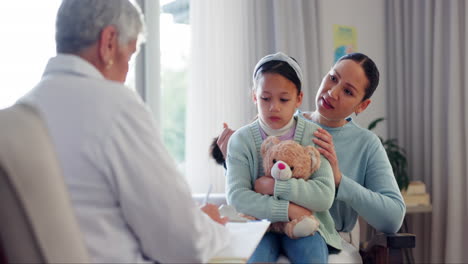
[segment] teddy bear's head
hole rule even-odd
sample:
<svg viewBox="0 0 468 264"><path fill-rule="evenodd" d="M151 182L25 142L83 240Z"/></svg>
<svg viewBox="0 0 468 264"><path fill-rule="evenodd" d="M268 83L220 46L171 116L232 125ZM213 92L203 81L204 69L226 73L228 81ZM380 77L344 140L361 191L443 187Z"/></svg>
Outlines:
<svg viewBox="0 0 468 264"><path fill-rule="evenodd" d="M261 149L261 153L263 160L263 167L266 174L270 175L276 179L286 180L292 177L297 178L302 178L306 180L320 167L320 153L314 146L303 146L292 140L280 141L277 137L269 136L262 144Z"/></svg>

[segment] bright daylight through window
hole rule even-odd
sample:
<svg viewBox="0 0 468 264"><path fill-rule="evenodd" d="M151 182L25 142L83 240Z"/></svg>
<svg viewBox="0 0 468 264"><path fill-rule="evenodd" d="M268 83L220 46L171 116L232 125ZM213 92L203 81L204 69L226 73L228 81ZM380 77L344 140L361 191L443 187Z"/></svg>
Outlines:
<svg viewBox="0 0 468 264"><path fill-rule="evenodd" d="M11 41L3 41L1 46L3 51L2 58L0 65L3 86L0 90L0 109L5 108L12 105L23 95L33 88L40 80L48 60L56 54L55 47L55 17L61 0L48 0L44 1L8 1L2 2L2 7L0 10L0 35ZM130 69L128 74L126 83L130 88L134 89L135 78L134 69L134 55L130 63Z"/></svg>
<svg viewBox="0 0 468 264"><path fill-rule="evenodd" d="M45 1L4 1L0 10L0 34L10 41L2 41L3 54L0 69L3 84L0 90L0 109L5 108L15 103L17 99L33 88L41 78L43 71L49 59L55 55L55 16L61 0L49 0ZM165 145L179 165L179 169L182 173L185 157L185 130L186 92L188 84L188 69L190 41L189 8L189 0L160 0L160 32L161 76L161 108L162 133ZM131 61L126 83L132 90L135 86L135 74L134 69L135 55Z"/></svg>
<svg viewBox="0 0 468 264"><path fill-rule="evenodd" d="M161 65L161 87L162 95L161 99L162 107L162 113L161 117L163 128L162 135L166 146L179 165L180 172L184 173L183 165L185 160L185 139L186 93L188 85L188 67L190 55L190 36L189 11L189 0L161 0L160 29Z"/></svg>
<svg viewBox="0 0 468 264"><path fill-rule="evenodd" d="M2 78L2 86L0 89L0 109L7 107L15 103L17 99L34 87L41 77L45 66L49 58L55 55L55 16L61 0L49 0L45 1L2 1L2 6L0 9L0 34L3 38L2 45L2 58L0 64L0 71Z"/></svg>

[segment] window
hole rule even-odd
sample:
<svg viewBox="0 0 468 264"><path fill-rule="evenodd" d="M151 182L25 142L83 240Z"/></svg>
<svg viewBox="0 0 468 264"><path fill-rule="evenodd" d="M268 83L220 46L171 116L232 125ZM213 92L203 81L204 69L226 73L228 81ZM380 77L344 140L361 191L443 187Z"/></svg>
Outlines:
<svg viewBox="0 0 468 264"><path fill-rule="evenodd" d="M41 78L43 72L48 60L56 54L55 47L55 18L61 0L41 1L5 1L0 10L0 33L5 39L2 43L2 59L0 65L3 86L0 90L0 109L5 108L15 103L17 99L33 88ZM189 0L160 0L160 27L161 95L160 101L162 132L164 143L172 156L177 161L182 173L185 159L185 126L186 104L186 92L188 84L188 66L190 55L190 27L188 19ZM127 76L126 85L135 90L137 75L135 71L135 55L130 62L130 69Z"/></svg>
<svg viewBox="0 0 468 264"><path fill-rule="evenodd" d="M163 129L162 134L165 145L173 157L178 163L180 171L184 174L185 150L185 137L186 95L188 84L188 67L190 56L190 28L188 16L189 0L160 0L160 7L161 11L160 18L160 39L161 61L161 112L162 110L161 120Z"/></svg>
<svg viewBox="0 0 468 264"><path fill-rule="evenodd" d="M0 34L5 38L2 42L2 59L0 65L0 71L2 75L2 83L4 84L0 90L0 110L12 105L23 95L33 88L40 80L46 65L49 59L56 55L55 46L55 21L57 10L62 0L48 0L46 1L8 1L2 2L2 7L0 10ZM133 70L129 70L126 83L130 88L134 89L135 75ZM130 69L134 68L134 58L130 64Z"/></svg>
<svg viewBox="0 0 468 264"><path fill-rule="evenodd" d="M0 90L0 109L7 107L15 103L15 101L34 87L40 79L49 58L55 55L55 16L61 0L50 0L46 1L3 1L0 11L0 33L3 38L2 44L2 57L0 65L0 70L2 77L2 87Z"/></svg>

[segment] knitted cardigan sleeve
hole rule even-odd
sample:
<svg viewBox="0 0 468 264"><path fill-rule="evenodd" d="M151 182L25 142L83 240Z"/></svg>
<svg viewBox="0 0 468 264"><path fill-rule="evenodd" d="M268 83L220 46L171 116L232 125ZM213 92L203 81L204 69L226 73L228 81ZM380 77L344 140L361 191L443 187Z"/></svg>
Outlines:
<svg viewBox="0 0 468 264"><path fill-rule="evenodd" d="M259 219L267 219L272 222L289 221L288 214L289 201L285 200L280 200L273 196L259 194L254 191L254 185L255 181L258 177L259 166L261 166L256 144L251 134L248 127L243 127L234 133L229 140L227 160L227 197L228 203L233 205L239 212L252 216Z"/></svg>
<svg viewBox="0 0 468 264"><path fill-rule="evenodd" d="M321 154L321 164L319 169L311 175L311 177L307 180L293 178L286 181L276 181L275 185L274 196L280 199L287 200L313 211L326 211L332 206L335 194L335 187L332 169L328 160ZM320 127L310 122L306 121L303 117L299 115L297 121L295 140L304 146L309 145L314 145L312 141L313 133Z"/></svg>

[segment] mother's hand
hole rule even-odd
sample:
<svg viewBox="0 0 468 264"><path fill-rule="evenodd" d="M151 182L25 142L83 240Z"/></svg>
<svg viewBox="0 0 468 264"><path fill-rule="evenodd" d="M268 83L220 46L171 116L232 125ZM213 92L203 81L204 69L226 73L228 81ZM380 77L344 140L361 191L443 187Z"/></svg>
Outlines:
<svg viewBox="0 0 468 264"><path fill-rule="evenodd" d="M221 151L223 155L224 159L226 159L227 153L227 146L230 138L235 131L229 128L227 123L223 123L223 130L221 134L219 136L217 140L217 144Z"/></svg>
<svg viewBox="0 0 468 264"><path fill-rule="evenodd" d="M342 177L341 171L340 171L336 154L333 142L333 138L331 134L328 133L325 129L319 128L313 134L317 137L312 139L315 144L319 146L318 150L329 162L332 168L333 174L334 176L335 186L338 187L341 181Z"/></svg>

